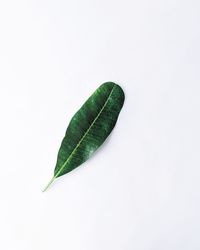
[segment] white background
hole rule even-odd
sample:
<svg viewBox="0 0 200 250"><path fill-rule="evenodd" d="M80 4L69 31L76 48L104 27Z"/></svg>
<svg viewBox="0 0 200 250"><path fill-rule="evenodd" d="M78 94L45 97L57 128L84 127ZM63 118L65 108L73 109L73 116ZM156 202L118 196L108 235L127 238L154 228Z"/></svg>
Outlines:
<svg viewBox="0 0 200 250"><path fill-rule="evenodd" d="M200 104L200 0L133 0L94 0L52 1L46 0L18 1L0 0L0 142L0 201L0 249L7 250L147 250L200 250L200 157L200 120L199 116ZM46 193L40 192L52 176L59 147L70 118L97 87L105 81L114 81L122 86L126 94L126 101L116 127L111 136L98 153L81 167L57 180Z"/></svg>

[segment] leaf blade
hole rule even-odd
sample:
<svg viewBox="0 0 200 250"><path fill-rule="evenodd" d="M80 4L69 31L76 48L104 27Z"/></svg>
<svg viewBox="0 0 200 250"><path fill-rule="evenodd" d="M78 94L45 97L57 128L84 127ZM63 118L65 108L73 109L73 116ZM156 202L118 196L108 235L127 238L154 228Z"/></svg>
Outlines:
<svg viewBox="0 0 200 250"><path fill-rule="evenodd" d="M83 105L75 114L72 118L69 124L59 150L57 160L56 166L54 172L54 176L52 180L67 173L71 171L86 161L103 143L109 135L117 122L118 116L123 106L125 96L123 91L120 86L112 82L108 82L101 85L88 99Z"/></svg>

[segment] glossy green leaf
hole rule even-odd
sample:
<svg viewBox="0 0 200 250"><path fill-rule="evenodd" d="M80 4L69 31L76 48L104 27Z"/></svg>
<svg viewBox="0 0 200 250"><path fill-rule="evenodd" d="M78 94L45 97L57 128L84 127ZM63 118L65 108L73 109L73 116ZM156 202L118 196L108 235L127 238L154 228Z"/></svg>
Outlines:
<svg viewBox="0 0 200 250"><path fill-rule="evenodd" d="M118 118L119 114L124 102L124 93L121 87L113 82L108 82L101 85L89 98L72 118L69 124L64 138L61 144L58 154L57 161L53 177L44 190L45 191L56 178L65 174L71 171L80 165L84 162L99 148L109 135L114 127Z"/></svg>

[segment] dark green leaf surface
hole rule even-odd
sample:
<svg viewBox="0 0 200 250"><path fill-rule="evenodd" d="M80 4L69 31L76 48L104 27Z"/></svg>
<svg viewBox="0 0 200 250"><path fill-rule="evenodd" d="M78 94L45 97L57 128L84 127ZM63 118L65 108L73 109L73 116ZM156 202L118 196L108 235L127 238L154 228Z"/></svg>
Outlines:
<svg viewBox="0 0 200 250"><path fill-rule="evenodd" d="M84 162L99 148L109 135L114 127L118 118L119 114L124 102L124 93L120 86L112 82L108 82L101 85L89 98L72 118L69 124L59 150L57 160L56 166L54 172L54 176L50 182L44 190L45 191L56 178L65 174L71 171L80 165Z"/></svg>

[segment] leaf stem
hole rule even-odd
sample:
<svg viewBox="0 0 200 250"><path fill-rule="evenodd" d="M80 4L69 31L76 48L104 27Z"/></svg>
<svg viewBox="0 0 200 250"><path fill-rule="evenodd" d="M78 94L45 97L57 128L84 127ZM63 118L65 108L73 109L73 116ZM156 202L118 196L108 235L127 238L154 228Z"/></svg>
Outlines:
<svg viewBox="0 0 200 250"><path fill-rule="evenodd" d="M42 191L43 192L45 192L53 182L56 178L55 175L49 182L46 186Z"/></svg>

